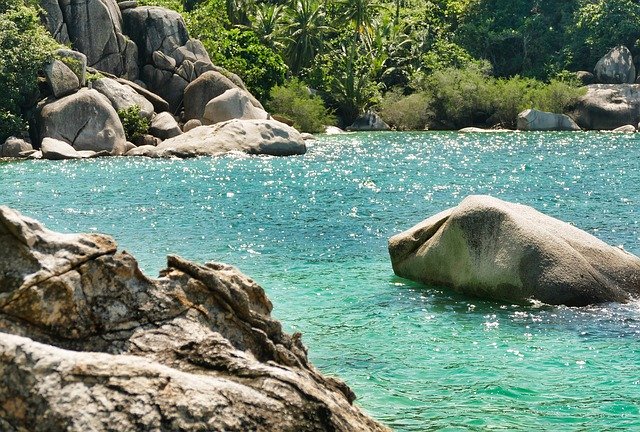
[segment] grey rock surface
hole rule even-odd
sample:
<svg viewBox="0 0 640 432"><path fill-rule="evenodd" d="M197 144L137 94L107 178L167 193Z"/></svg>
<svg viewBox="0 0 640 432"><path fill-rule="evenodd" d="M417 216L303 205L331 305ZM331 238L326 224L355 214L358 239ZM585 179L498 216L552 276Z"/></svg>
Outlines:
<svg viewBox="0 0 640 432"><path fill-rule="evenodd" d="M149 133L154 136L163 140L175 137L181 135L182 131L173 116L167 112L163 112L153 117L150 124Z"/></svg>
<svg viewBox="0 0 640 432"><path fill-rule="evenodd" d="M618 46L613 48L598 61L594 69L594 73L596 81L601 84L633 84L636 79L636 71L632 55L628 48L624 46Z"/></svg>
<svg viewBox="0 0 640 432"><path fill-rule="evenodd" d="M636 131L636 127L632 125L623 125L625 126L621 126L611 131L611 132L620 133L635 133Z"/></svg>
<svg viewBox="0 0 640 432"><path fill-rule="evenodd" d="M36 221L5 207L0 207L0 346L0 374L1 426L8 431L182 431L224 430L229 431L387 431L352 404L355 395L344 382L320 374L309 361L300 334L289 335L282 331L280 323L271 316L272 305L260 286L231 266L215 263L200 265L171 255L158 280L145 277L132 255L118 251L113 238L98 234L60 234L48 230Z"/></svg>
<svg viewBox="0 0 640 432"><path fill-rule="evenodd" d="M487 196L468 196L457 206L433 216L389 240L389 251L394 272L399 276L423 283L450 287L456 291L477 297L512 302L525 302L536 300L549 304L582 305L614 301L624 302L640 295L640 258L615 247L610 246L593 236L569 224L543 214L530 207L511 203Z"/></svg>
<svg viewBox="0 0 640 432"><path fill-rule="evenodd" d="M66 64L59 60L55 59L45 64L44 71L47 82L52 91L54 97L59 98L63 97L77 91L80 87L80 83L78 78L76 75Z"/></svg>
<svg viewBox="0 0 640 432"><path fill-rule="evenodd" d="M376 112L369 111L356 119L347 129L349 131L383 131L390 130L390 128L381 118Z"/></svg>
<svg viewBox="0 0 640 432"><path fill-rule="evenodd" d="M41 109L38 120L41 137L49 137L68 142L77 150L87 150L100 151L105 150L115 155L123 154L125 139L124 130L116 112L107 98L94 90L82 89L69 96L53 101L46 101Z"/></svg>
<svg viewBox="0 0 640 432"><path fill-rule="evenodd" d="M202 124L200 120L195 119L191 119L186 122L183 127L183 132L187 132L197 127L202 126Z"/></svg>
<svg viewBox="0 0 640 432"><path fill-rule="evenodd" d="M47 137L42 140L41 146L42 158L50 160L78 159L84 157L80 153L69 144L63 141Z"/></svg>
<svg viewBox="0 0 640 432"><path fill-rule="evenodd" d="M0 149L0 156L5 157L14 158L18 158L23 157L22 153L34 150L31 144L22 138L10 137L5 140Z"/></svg>
<svg viewBox="0 0 640 432"><path fill-rule="evenodd" d="M143 96L137 92L130 86L119 83L117 80L105 77L94 81L92 84L92 88L107 97L116 111L118 111L136 106L140 107L140 115L145 118L150 119L154 113L154 105Z"/></svg>
<svg viewBox="0 0 640 432"><path fill-rule="evenodd" d="M630 124L634 125L640 123L640 85L634 84L622 84L618 85L608 84L597 84L587 86L587 93L578 101L569 114L581 128L591 130L612 130L618 127Z"/></svg>
<svg viewBox="0 0 640 432"><path fill-rule="evenodd" d="M233 88L226 91L222 94L210 100L206 105L201 121L205 125L218 123L234 119L269 119L269 114L265 111L256 107L252 104L248 96L247 92L239 88Z"/></svg>
<svg viewBox="0 0 640 432"><path fill-rule="evenodd" d="M233 151L251 154L261 154L279 156L299 155L306 153L306 146L303 139L298 131L282 123L272 120L232 120L209 126L200 126L174 138L168 139L143 155L151 157L178 157L183 158L219 155Z"/></svg>
<svg viewBox="0 0 640 432"><path fill-rule="evenodd" d="M54 51L54 57L65 63L74 73L77 77L81 86L85 86L86 82L87 56L80 52L65 48L61 48Z"/></svg>
<svg viewBox="0 0 640 432"><path fill-rule="evenodd" d="M228 90L238 88L233 82L220 73L215 71L208 71L201 75L187 86L184 91L184 114L185 120L196 119L202 119L207 103L216 97L221 95Z"/></svg>
<svg viewBox="0 0 640 432"><path fill-rule="evenodd" d="M169 110L169 106L168 102L158 95L148 90L137 83L122 78L118 78L115 80L121 84L126 85L130 87L138 93L147 99L153 106L155 112L160 113Z"/></svg>
<svg viewBox="0 0 640 432"><path fill-rule="evenodd" d="M517 129L524 131L578 131L582 129L568 116L563 114L559 114L541 111L534 109L528 109L518 114L517 121Z"/></svg>

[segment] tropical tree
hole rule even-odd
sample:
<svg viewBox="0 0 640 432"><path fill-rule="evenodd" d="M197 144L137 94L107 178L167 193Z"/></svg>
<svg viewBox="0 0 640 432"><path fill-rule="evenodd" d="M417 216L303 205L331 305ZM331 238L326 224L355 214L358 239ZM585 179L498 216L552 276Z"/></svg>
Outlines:
<svg viewBox="0 0 640 432"><path fill-rule="evenodd" d="M312 0L293 0L289 8L286 9L286 22L283 39L285 40L284 57L287 64L292 74L297 75L305 68L309 67L317 54L322 51L325 44L325 35L329 29L325 24L325 9L323 4L318 4Z"/></svg>

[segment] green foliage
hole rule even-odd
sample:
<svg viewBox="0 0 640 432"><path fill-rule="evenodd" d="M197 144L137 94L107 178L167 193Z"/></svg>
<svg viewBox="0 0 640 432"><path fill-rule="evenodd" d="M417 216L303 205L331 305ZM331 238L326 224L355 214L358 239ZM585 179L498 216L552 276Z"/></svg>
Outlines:
<svg viewBox="0 0 640 432"><path fill-rule="evenodd" d="M281 115L294 120L294 127L304 132L315 133L322 132L325 125L331 125L335 124L335 117L329 113L320 97L312 94L306 86L296 78L288 81L283 86L275 86L271 91L271 98L268 104L268 108L271 113Z"/></svg>
<svg viewBox="0 0 640 432"><path fill-rule="evenodd" d="M422 130L428 127L435 114L431 110L431 96L425 92L420 92L405 96L402 93L399 89L394 89L386 94L381 101L380 106L380 114L383 120L394 129L399 130Z"/></svg>
<svg viewBox="0 0 640 432"><path fill-rule="evenodd" d="M0 141L4 141L9 135L17 133L26 128L25 123L20 117L23 110L34 104L38 93L37 84L38 72L51 57L52 53L58 46L41 24L35 8L26 6L22 0L4 0L0 5L0 72Z"/></svg>
<svg viewBox="0 0 640 432"><path fill-rule="evenodd" d="M138 0L138 6L157 6L176 11L181 13L185 11L184 5L187 3L180 0Z"/></svg>
<svg viewBox="0 0 640 432"><path fill-rule="evenodd" d="M117 111L117 113L122 123L127 141L134 142L140 137L148 132L150 124L148 119L141 116L140 113L140 107L136 105L131 106L131 107Z"/></svg>

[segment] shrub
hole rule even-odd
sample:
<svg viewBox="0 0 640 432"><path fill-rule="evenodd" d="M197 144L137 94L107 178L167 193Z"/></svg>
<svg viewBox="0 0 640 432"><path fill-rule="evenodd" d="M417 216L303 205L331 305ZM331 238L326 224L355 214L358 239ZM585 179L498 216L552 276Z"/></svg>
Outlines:
<svg viewBox="0 0 640 432"><path fill-rule="evenodd" d="M59 46L42 25L35 8L26 6L23 0L4 0L0 4L0 71L0 142L4 141L9 135L18 133L26 128L25 122L20 118L22 111L35 103L38 94L37 83L38 72L51 57L54 50Z"/></svg>
<svg viewBox="0 0 640 432"><path fill-rule="evenodd" d="M117 113L123 126L127 140L134 143L139 137L147 133L150 125L149 120L140 115L140 108L137 104L131 107L117 111Z"/></svg>
<svg viewBox="0 0 640 432"><path fill-rule="evenodd" d="M432 101L430 95L425 92L420 92L405 96L399 89L394 89L386 94L383 98L380 105L380 114L384 121L393 128L399 130L421 130L425 129L433 118L434 114L430 109Z"/></svg>
<svg viewBox="0 0 640 432"><path fill-rule="evenodd" d="M316 133L324 131L324 125L331 125L335 124L335 117L329 113L320 97L311 94L307 87L300 81L294 78L281 86L275 86L271 91L271 99L268 103L268 108L273 114L277 114L289 118L294 121L294 127L304 132Z"/></svg>

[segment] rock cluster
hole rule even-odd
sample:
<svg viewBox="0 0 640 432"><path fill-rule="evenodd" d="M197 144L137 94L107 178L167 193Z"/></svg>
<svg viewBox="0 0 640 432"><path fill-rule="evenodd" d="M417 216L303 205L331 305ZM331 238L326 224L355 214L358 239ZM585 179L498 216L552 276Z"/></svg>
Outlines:
<svg viewBox="0 0 640 432"><path fill-rule="evenodd" d="M43 228L39 223L5 207L0 207L0 400L0 429L7 432L32 431L138 430L175 431L223 430L230 431L387 431L352 404L355 396L345 383L323 375L310 364L299 334L289 335L282 331L280 323L269 315L273 307L260 286L231 266L215 263L197 264L175 256L168 257L168 266L156 280L143 275L132 255L119 251L112 237L96 234L59 234Z"/></svg>
<svg viewBox="0 0 640 432"><path fill-rule="evenodd" d="M468 196L457 206L433 216L389 240L389 251L394 271L399 276L428 284L448 286L457 291L479 297L514 302L537 300L550 304L581 305L613 301L627 301L640 295L640 258L615 247L610 246L578 228L543 214L530 207L511 203L487 196Z"/></svg>

